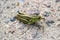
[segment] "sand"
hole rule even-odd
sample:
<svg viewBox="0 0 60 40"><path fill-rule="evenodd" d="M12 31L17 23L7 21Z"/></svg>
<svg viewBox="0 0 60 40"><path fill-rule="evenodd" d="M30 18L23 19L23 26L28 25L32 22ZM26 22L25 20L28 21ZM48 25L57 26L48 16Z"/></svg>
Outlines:
<svg viewBox="0 0 60 40"><path fill-rule="evenodd" d="M60 40L60 0L0 0L0 40ZM38 22L38 23L42 26L40 30L37 26L29 25L25 25L24 23L17 21L19 20L14 19L14 17L18 14L17 11L21 12L22 13L30 14L39 13L40 16L46 19L44 20L42 20Z"/></svg>

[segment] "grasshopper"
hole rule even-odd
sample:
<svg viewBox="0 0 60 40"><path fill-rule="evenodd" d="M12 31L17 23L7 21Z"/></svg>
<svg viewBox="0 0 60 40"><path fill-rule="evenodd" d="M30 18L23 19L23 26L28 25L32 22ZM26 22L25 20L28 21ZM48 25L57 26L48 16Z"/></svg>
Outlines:
<svg viewBox="0 0 60 40"><path fill-rule="evenodd" d="M34 24L42 19L45 19L40 16L36 15L30 15L24 14L19 12L15 17L16 17L16 19L24 23L25 24L30 24L28 25Z"/></svg>

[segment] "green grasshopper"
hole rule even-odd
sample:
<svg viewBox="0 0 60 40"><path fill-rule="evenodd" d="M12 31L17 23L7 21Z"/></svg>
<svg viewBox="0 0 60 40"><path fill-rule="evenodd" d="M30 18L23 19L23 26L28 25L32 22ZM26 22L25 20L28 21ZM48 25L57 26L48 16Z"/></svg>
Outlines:
<svg viewBox="0 0 60 40"><path fill-rule="evenodd" d="M24 23L24 24L28 24L31 25L36 23L42 19L45 19L43 18L42 17L35 14L36 15L30 15L24 14L19 12L15 17L16 17L16 19Z"/></svg>
<svg viewBox="0 0 60 40"><path fill-rule="evenodd" d="M29 30L29 25L33 25L38 27L40 30L42 26L43 32L44 32L44 26L38 24L37 22L42 20L40 19L46 20L40 16L35 14L31 15L26 14L18 12L18 13L15 17L16 19L24 23L25 24L29 24L27 25Z"/></svg>

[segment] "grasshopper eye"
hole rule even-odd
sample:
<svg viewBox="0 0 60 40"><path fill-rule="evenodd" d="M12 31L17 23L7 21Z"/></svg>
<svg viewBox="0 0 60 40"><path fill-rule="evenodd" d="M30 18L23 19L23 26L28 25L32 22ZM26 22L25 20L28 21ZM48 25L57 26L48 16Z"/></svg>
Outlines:
<svg viewBox="0 0 60 40"><path fill-rule="evenodd" d="M40 21L41 19L45 20L45 18L42 18L40 15L38 18Z"/></svg>
<svg viewBox="0 0 60 40"><path fill-rule="evenodd" d="M17 14L22 14L20 12Z"/></svg>
<svg viewBox="0 0 60 40"><path fill-rule="evenodd" d="M39 19L41 19L40 15L38 18Z"/></svg>

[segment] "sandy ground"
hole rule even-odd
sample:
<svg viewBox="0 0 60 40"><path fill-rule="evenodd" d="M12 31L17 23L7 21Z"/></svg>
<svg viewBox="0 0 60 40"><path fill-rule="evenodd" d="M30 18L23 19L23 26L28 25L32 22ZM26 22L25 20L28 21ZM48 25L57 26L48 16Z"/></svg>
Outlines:
<svg viewBox="0 0 60 40"><path fill-rule="evenodd" d="M60 0L0 0L0 40L60 40ZM19 10L19 12L28 14L39 13L41 14L38 14L46 19L44 20L42 20L38 23L43 26L41 28L40 30L38 27L30 25L26 25L22 23L19 23L19 21L14 19L13 17L17 15L17 11ZM29 26L29 30L28 28ZM44 30L43 28L44 26Z"/></svg>

